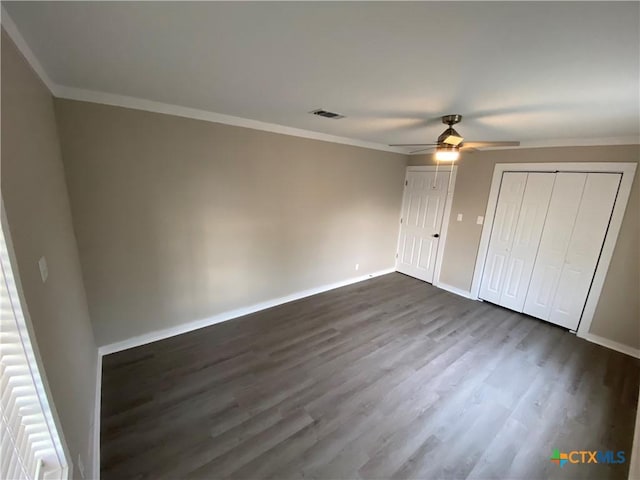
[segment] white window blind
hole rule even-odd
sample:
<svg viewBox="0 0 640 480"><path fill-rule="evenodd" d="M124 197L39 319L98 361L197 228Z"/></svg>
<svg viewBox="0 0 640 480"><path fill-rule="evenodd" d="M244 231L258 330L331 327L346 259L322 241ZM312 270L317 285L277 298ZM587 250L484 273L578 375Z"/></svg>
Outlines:
<svg viewBox="0 0 640 480"><path fill-rule="evenodd" d="M58 479L67 478L68 472L67 464L60 437L57 432L42 379L39 373L35 355L21 303L17 285L17 278L12 273L9 254L9 248L5 240L5 223L0 231L0 261L1 265L0 292L0 385L1 389L0 416L0 478L4 480L25 479Z"/></svg>

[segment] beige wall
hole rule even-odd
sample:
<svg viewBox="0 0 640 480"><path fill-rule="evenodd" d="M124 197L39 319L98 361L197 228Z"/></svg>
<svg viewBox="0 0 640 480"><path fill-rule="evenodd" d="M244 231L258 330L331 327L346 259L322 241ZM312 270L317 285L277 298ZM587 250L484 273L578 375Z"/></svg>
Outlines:
<svg viewBox="0 0 640 480"><path fill-rule="evenodd" d="M470 290L481 234L482 226L476 224L476 217L485 214L495 163L583 162L638 162L640 158L640 145L622 146L560 147L477 152L463 155L459 164L447 240L440 281L463 290ZM640 213L639 172L637 171L618 240L591 328L592 333L636 348L640 348L640 240L639 225ZM431 156L410 156L409 165L422 165L431 163ZM454 221L458 213L463 213L463 222Z"/></svg>
<svg viewBox="0 0 640 480"><path fill-rule="evenodd" d="M91 475L92 426L94 409L97 352L92 333L81 273L56 129L53 99L3 31L1 69L2 73L1 188L24 294L44 368L65 438L75 464L80 453L87 474ZM41 280L37 263L43 254L48 262L49 276L45 285Z"/></svg>
<svg viewBox="0 0 640 480"><path fill-rule="evenodd" d="M73 213L93 325L100 345L206 318L215 314L377 271L394 267L406 156L177 117L91 103L56 100L56 110Z"/></svg>

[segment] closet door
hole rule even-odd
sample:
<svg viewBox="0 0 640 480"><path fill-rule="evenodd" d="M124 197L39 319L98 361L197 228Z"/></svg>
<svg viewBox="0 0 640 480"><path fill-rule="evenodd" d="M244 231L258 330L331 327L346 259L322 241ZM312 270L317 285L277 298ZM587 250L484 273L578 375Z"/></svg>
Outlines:
<svg viewBox="0 0 640 480"><path fill-rule="evenodd" d="M589 173L587 177L580 204L552 305L548 321L573 330L577 329L596 268L609 224L622 174L596 173Z"/></svg>
<svg viewBox="0 0 640 480"><path fill-rule="evenodd" d="M505 172L502 178L495 216L479 294L480 298L495 303L499 303L504 283L507 263L512 245L528 174L519 172Z"/></svg>
<svg viewBox="0 0 640 480"><path fill-rule="evenodd" d="M546 320L550 317L551 311L572 233L587 175L586 173L565 173L561 172L556 174L556 178L540 243L524 307L524 313Z"/></svg>
<svg viewBox="0 0 640 480"><path fill-rule="evenodd" d="M555 173L530 173L529 172L517 222L511 251L506 265L505 278L499 304L505 307L522 312L536 258L537 251L540 241L555 180Z"/></svg>

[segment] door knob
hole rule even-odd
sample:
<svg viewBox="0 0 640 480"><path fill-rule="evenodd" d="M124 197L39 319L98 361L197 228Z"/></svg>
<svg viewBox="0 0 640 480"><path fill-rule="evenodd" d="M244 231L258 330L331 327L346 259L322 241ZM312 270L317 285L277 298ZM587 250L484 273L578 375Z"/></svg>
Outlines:
<svg viewBox="0 0 640 480"><path fill-rule="evenodd" d="M440 235L437 233L436 233L432 235L432 237L437 238L439 238Z"/></svg>

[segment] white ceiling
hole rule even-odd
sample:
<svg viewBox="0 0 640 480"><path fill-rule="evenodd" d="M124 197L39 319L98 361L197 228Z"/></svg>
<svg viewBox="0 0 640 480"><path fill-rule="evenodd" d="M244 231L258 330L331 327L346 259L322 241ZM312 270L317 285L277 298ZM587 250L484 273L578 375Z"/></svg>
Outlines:
<svg viewBox="0 0 640 480"><path fill-rule="evenodd" d="M538 2L353 3L341 2L230 3L182 2L2 2L11 18L52 81L58 85L129 96L382 144L434 141L443 128L436 117L455 112L466 116L458 130L469 140L521 140L523 145L589 143L599 138L623 142L640 134L640 3ZM346 119L330 120L309 115L308 111L320 107L346 115Z"/></svg>

